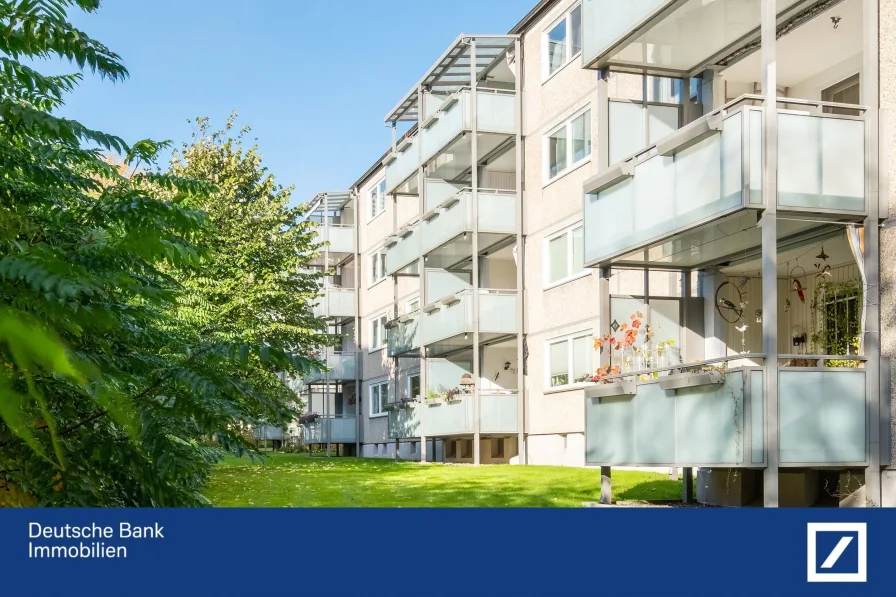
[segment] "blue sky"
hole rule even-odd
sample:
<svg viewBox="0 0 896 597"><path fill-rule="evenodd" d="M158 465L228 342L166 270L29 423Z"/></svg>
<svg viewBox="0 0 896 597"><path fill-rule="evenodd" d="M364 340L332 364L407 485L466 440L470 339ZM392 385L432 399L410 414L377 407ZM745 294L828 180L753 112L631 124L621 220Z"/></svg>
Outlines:
<svg viewBox="0 0 896 597"><path fill-rule="evenodd" d="M74 24L121 55L131 77L122 83L112 83L88 74L79 89L68 98L63 114L93 128L119 135L130 143L143 138L170 139L179 144L188 139L192 129L186 119L206 115L221 125L233 109L239 113L238 125L251 125L268 167L282 185L295 184L294 202L304 202L319 190L347 188L387 149L392 138L382 119L460 33L506 33L536 4L536 0L453 0L449 6L430 0L112 0L106 0L97 14L71 13Z"/></svg>

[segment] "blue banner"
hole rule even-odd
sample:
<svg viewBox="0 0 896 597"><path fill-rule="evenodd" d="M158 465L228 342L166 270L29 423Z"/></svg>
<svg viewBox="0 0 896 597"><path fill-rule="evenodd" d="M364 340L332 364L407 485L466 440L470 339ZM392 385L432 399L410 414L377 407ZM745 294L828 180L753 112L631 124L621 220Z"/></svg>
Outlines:
<svg viewBox="0 0 896 597"><path fill-rule="evenodd" d="M0 596L212 596L276 595L321 597L364 596L533 596L576 595L725 597L783 595L878 596L892 593L896 509L690 509L605 507L573 510L297 509L272 510L254 509L25 509L0 511Z"/></svg>

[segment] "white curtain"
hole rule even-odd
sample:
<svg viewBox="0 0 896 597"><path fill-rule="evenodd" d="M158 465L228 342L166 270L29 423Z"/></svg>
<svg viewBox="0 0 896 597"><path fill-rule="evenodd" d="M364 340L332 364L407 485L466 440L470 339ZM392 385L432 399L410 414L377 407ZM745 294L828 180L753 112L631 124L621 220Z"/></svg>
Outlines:
<svg viewBox="0 0 896 597"><path fill-rule="evenodd" d="M862 237L861 230L853 224L847 228L847 236L852 253L854 257L862 279L862 310L860 331L859 338L859 355L864 355L864 338L866 323L867 280L866 276L864 258L864 251L862 245Z"/></svg>

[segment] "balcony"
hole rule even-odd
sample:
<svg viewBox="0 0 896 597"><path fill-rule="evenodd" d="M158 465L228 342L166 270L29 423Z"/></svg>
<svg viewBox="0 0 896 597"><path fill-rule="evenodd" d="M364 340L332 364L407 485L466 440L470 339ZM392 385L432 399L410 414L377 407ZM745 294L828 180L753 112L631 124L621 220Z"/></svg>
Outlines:
<svg viewBox="0 0 896 597"><path fill-rule="evenodd" d="M416 174L420 165L420 160L418 143L420 136L406 137L399 145L398 149L390 154L384 162L386 173L386 192L390 194L401 190L405 183ZM412 192L413 183L409 183L405 191Z"/></svg>
<svg viewBox="0 0 896 597"><path fill-rule="evenodd" d="M351 289L333 288L327 288L322 290L323 294L319 299L319 302L313 308L314 316L321 317L352 318L356 315L356 295L355 291Z"/></svg>
<svg viewBox="0 0 896 597"><path fill-rule="evenodd" d="M420 258L420 249L419 245L420 239L418 223L414 222L405 226L394 235L389 236L385 243L386 250L385 269L387 275L391 275L409 266Z"/></svg>
<svg viewBox="0 0 896 597"><path fill-rule="evenodd" d="M387 351L389 357L419 357L420 339L419 341L418 323L422 313L419 310L414 312L400 317L396 320L390 322L387 337Z"/></svg>
<svg viewBox="0 0 896 597"><path fill-rule="evenodd" d="M764 206L762 194L762 108L742 104L762 99L757 96L744 96L668 136L585 182L585 265L629 261L627 255L650 248L650 261L678 267L692 267L761 244L755 213L745 213ZM780 212L821 214L840 221L860 221L867 212L866 159L865 152L868 124L864 117L811 113L821 103L782 98L788 109L779 109L778 191L777 204ZM778 227L789 236L808 228L794 219ZM848 106L860 113L862 107Z"/></svg>
<svg viewBox="0 0 896 597"><path fill-rule="evenodd" d="M470 135L465 134L473 131L472 107L473 95L471 88L463 88L447 96L429 95L426 103L438 103L438 109L432 112L420 125L420 131L416 136L402 142L398 148L386 158L386 193L400 192L415 193L417 189L411 179L421 164L426 164L445 152L454 154L445 166L453 170L470 166ZM476 91L477 124L480 155L485 155L503 143L507 137L516 135L516 94L511 91L483 88ZM440 177L439 164L434 164L434 176Z"/></svg>
<svg viewBox="0 0 896 597"><path fill-rule="evenodd" d="M473 293L478 291L480 309L479 324L480 342L485 343L494 341L502 337L517 334L517 294L515 290L497 290L481 289L477 291L466 290L445 297L423 308L423 326L421 342L427 347L429 357L437 357L471 347L473 340Z"/></svg>
<svg viewBox="0 0 896 597"><path fill-rule="evenodd" d="M406 402L387 405L389 413L388 418L388 431L390 439L400 439L411 438L420 436L420 423L419 416L422 405L417 402Z"/></svg>
<svg viewBox="0 0 896 597"><path fill-rule="evenodd" d="M328 249L330 253L340 255L353 254L355 251L355 230L354 226L348 225L335 225L325 226L321 225L314 229L315 237L313 243L324 243L329 240L329 245ZM322 254L325 249L323 247L320 250Z"/></svg>
<svg viewBox="0 0 896 597"><path fill-rule="evenodd" d="M747 364L718 371L717 366L722 359L688 365L689 372L654 371L639 377L648 381L634 381L640 371L620 382L591 386L586 391L585 433L586 464L595 465L742 467L762 467L766 465L765 442L764 367L748 361L761 361L761 355L741 355L723 360L746 360ZM782 367L779 371L780 462L782 466L799 467L824 465L839 466L863 466L867 464L865 372L860 369Z"/></svg>
<svg viewBox="0 0 896 597"><path fill-rule="evenodd" d="M475 419L473 394L459 394L453 399L428 400L420 406L426 409L423 420L424 434L429 437L437 437L472 434L475 430ZM518 433L518 393L511 391L504 393L480 393L480 433L490 435L506 435Z"/></svg>
<svg viewBox="0 0 896 597"><path fill-rule="evenodd" d="M329 370L325 372L316 372L310 375L306 382L308 384L315 383L352 381L361 377L361 373L359 364L358 353L348 352L337 352L333 349L329 347L324 354L322 359Z"/></svg>
<svg viewBox="0 0 896 597"><path fill-rule="evenodd" d="M449 268L472 257L472 246L474 217L478 218L479 234L479 251L485 251L516 233L517 192L513 191L479 189L477 214L473 214L473 198L471 189L464 189L459 192L449 196L427 211L423 218L422 248L427 257L427 267Z"/></svg>
<svg viewBox="0 0 896 597"><path fill-rule="evenodd" d="M302 424L303 434L303 439L306 444L333 443L355 443L357 439L357 419L355 415L333 415L329 416L320 416L315 422Z"/></svg>
<svg viewBox="0 0 896 597"><path fill-rule="evenodd" d="M713 63L715 57L728 55L759 39L760 15L760 2L707 2L703 0L644 0L621 3L616 0L583 0L583 64L590 68L604 68L683 76L701 65ZM798 0L777 0L779 23L790 19L806 5Z"/></svg>

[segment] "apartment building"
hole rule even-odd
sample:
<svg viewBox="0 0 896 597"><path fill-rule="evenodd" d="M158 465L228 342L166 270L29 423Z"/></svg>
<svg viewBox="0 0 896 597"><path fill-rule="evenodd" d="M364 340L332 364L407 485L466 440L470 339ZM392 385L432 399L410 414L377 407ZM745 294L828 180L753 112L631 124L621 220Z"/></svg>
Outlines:
<svg viewBox="0 0 896 597"><path fill-rule="evenodd" d="M456 462L596 466L603 470L602 499L612 499L612 466L683 468L687 495L697 468L697 498L729 505L896 505L890 356L896 348L891 282L896 244L889 226L893 136L888 109L896 99L895 0L543 0L507 34L459 36L384 117L393 130L392 148L348 189L318 209L322 238L331 240L320 265L334 270L321 304L344 346L326 354L331 370L306 386L319 419L306 425L306 438L350 445L349 454ZM333 231L348 226L354 243L335 247Z"/></svg>

